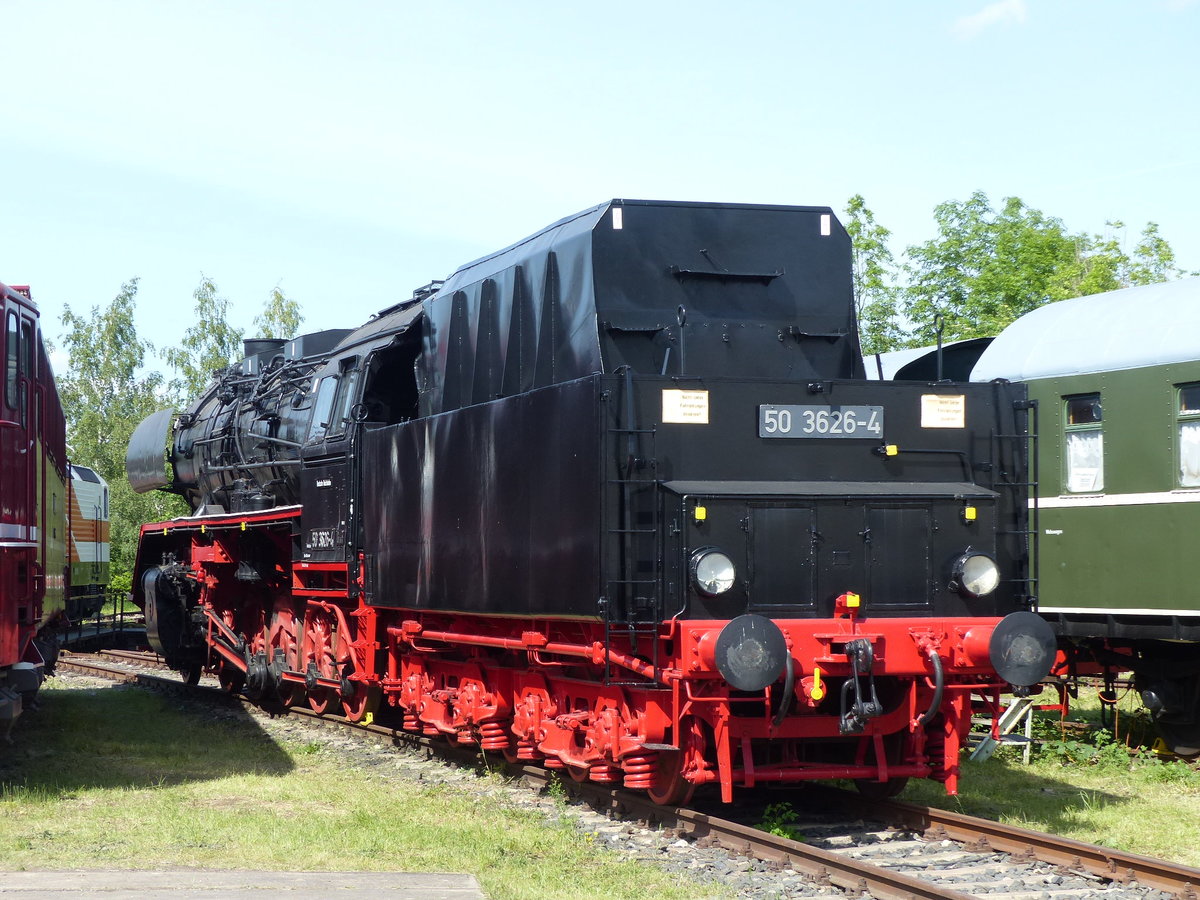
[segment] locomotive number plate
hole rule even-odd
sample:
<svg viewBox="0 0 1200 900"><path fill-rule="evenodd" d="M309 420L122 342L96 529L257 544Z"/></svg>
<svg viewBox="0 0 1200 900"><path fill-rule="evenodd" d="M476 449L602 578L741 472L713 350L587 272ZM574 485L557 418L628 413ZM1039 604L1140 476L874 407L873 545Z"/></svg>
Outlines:
<svg viewBox="0 0 1200 900"><path fill-rule="evenodd" d="M881 439L883 435L884 408L877 406L816 406L794 405L759 405L758 410L758 436L764 438L808 438L843 439L850 438Z"/></svg>

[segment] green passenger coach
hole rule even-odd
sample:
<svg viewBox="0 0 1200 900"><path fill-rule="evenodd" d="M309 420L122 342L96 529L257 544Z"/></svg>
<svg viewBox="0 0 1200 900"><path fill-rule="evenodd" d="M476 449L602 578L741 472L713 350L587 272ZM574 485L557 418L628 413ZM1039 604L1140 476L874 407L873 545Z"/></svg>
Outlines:
<svg viewBox="0 0 1200 900"><path fill-rule="evenodd" d="M1038 530L1037 590L1040 608L1076 660L1134 670L1139 691L1169 746L1185 756L1200 753L1200 580L1194 567L1200 551L1200 277L1055 302L1033 311L1008 327L981 355L971 379L1025 381L1037 406L1038 458L1035 523Z"/></svg>

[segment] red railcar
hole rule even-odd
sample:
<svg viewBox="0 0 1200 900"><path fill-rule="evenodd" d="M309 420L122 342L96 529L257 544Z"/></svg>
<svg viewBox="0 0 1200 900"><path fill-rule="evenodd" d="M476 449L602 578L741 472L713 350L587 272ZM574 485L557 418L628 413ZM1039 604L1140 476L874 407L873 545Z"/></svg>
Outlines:
<svg viewBox="0 0 1200 900"><path fill-rule="evenodd" d="M45 661L35 638L45 625L63 614L67 578L66 557L66 519L69 500L64 416L39 326L39 314L27 287L0 286L3 309L4 349L4 383L0 405L0 729L6 732L42 681Z"/></svg>

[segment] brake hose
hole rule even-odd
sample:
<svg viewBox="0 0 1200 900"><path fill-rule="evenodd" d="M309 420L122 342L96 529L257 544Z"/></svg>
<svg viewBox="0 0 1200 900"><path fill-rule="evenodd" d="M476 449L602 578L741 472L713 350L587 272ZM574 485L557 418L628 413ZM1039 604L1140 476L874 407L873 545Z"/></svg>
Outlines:
<svg viewBox="0 0 1200 900"><path fill-rule="evenodd" d="M935 688L933 697L929 707L915 722L915 727L921 727L928 724L937 713L940 707L944 690L944 673L941 659L935 649L931 648L927 652L934 671Z"/></svg>

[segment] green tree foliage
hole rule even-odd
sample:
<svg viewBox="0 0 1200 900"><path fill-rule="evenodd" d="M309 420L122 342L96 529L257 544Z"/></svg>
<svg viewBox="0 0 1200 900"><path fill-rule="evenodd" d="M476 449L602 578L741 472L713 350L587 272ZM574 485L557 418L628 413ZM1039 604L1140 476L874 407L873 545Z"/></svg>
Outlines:
<svg viewBox="0 0 1200 900"><path fill-rule="evenodd" d="M66 330L64 341L71 365L58 384L67 420L68 444L72 461L94 468L110 484L111 562L114 586L128 591L141 523L168 518L183 511L178 499L158 492L146 495L135 494L127 483L124 462L130 435L143 418L171 403L165 395L162 374L142 371L147 354L154 351L150 343L139 339L134 323L138 278L124 283L118 295L105 307L93 307L88 315L76 314L68 305L61 318Z"/></svg>
<svg viewBox="0 0 1200 900"><path fill-rule="evenodd" d="M215 371L225 368L241 357L243 332L228 322L230 300L218 295L218 289L213 280L202 274L200 282L194 293L196 322L186 330L178 346L166 349L164 356L167 362L179 374L171 383L172 388L185 397L195 397L207 387Z"/></svg>
<svg viewBox="0 0 1200 900"><path fill-rule="evenodd" d="M1175 264L1175 255L1169 244L1159 233L1159 226L1151 221L1145 227L1126 270L1126 280L1129 285L1143 285L1167 281L1180 277L1184 274Z"/></svg>
<svg viewBox="0 0 1200 900"><path fill-rule="evenodd" d="M852 241L853 286L861 340L864 352L869 353L883 352L900 346L902 337L899 324L898 301L900 294L896 281L898 267L888 244L891 232L876 222L873 212L868 208L862 195L854 195L847 203L845 227Z"/></svg>
<svg viewBox="0 0 1200 900"><path fill-rule="evenodd" d="M1082 235L1075 237L1075 258L1062 266L1057 276L1058 291L1065 298L1081 296L1123 288L1122 278L1129 259L1122 249L1119 241L1111 234ZM1120 230L1124 226L1119 222L1105 222L1108 229Z"/></svg>
<svg viewBox="0 0 1200 900"><path fill-rule="evenodd" d="M1126 252L1118 235L1124 232L1126 225L1120 221L1108 221L1106 225L1107 233L1076 237L1077 251L1075 261L1060 272L1061 294L1066 297L1080 296L1128 287L1167 281L1187 274L1176 266L1174 252L1170 245L1159 233L1159 226L1154 222L1147 223L1132 254Z"/></svg>
<svg viewBox="0 0 1200 900"><path fill-rule="evenodd" d="M947 201L934 209L938 238L907 249L910 283L902 306L912 325L916 345L931 343L935 337L935 316L942 317L946 340L994 335L1019 316L1050 301L1065 298L1059 272L1077 260L1077 244L1059 220L1026 206L1018 197L1005 198L1000 211L993 210L985 194L977 191L965 202Z"/></svg>
<svg viewBox="0 0 1200 900"><path fill-rule="evenodd" d="M1170 280L1186 274L1176 265L1175 254L1155 223L1147 223L1131 253L1123 245L1124 223L1110 220L1104 234L1070 234L1061 221L1008 196L996 210L984 192L976 192L966 201L950 201L935 207L936 238L905 250L905 263L900 272L888 247L889 230L878 223L860 194L851 198L846 209L846 229L852 240L854 285L862 344L866 353L932 344L936 337L935 322L943 323L945 340L995 335L1016 318L1044 304L1073 297ZM908 283L900 284L901 273Z"/></svg>
<svg viewBox="0 0 1200 900"><path fill-rule="evenodd" d="M282 339L289 340L297 335L304 318L298 303L286 296L277 284L272 290L264 306L262 313L254 318L256 337Z"/></svg>
<svg viewBox="0 0 1200 900"><path fill-rule="evenodd" d="M1174 253L1155 223L1148 223L1131 255L1125 251L1117 236L1126 227L1119 221L1107 222L1108 235L1068 234L1062 222L1024 204L1018 197L1005 198L999 211L993 210L985 193L975 192L968 201L943 203L935 209L938 238L907 249L909 284L904 291L903 311L913 326L909 344L916 347L934 340L934 315L943 317L946 339L994 335L1018 317L1046 303L1079 296L1169 280L1185 274L1176 266Z"/></svg>

